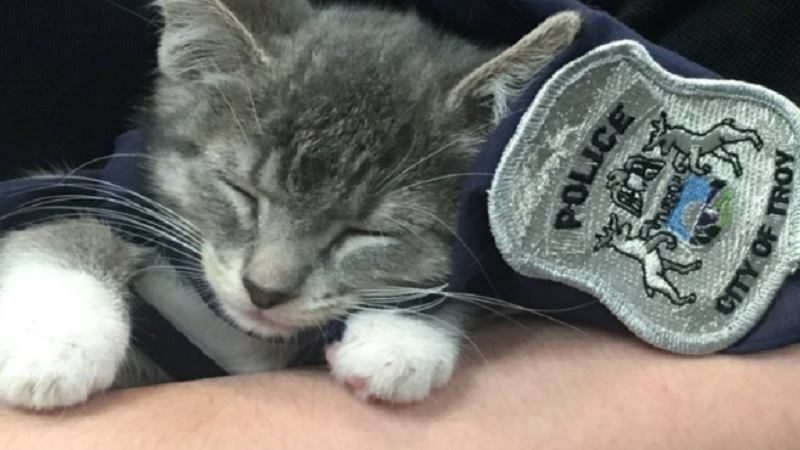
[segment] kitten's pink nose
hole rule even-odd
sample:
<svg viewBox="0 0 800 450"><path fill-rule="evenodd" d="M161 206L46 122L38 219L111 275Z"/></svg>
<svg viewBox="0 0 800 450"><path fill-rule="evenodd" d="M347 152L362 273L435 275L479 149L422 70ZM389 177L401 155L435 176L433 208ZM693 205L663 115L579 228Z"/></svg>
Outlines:
<svg viewBox="0 0 800 450"><path fill-rule="evenodd" d="M261 309L268 309L285 302L291 298L291 294L286 292L264 289L259 286L247 278L243 279L244 286L248 293L251 301L255 306Z"/></svg>

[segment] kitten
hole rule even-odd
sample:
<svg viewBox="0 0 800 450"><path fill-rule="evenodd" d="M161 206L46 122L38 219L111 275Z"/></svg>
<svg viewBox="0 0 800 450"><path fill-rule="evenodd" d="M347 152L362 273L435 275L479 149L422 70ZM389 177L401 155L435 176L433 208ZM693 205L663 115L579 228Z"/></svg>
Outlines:
<svg viewBox="0 0 800 450"><path fill-rule="evenodd" d="M460 182L487 133L507 112L514 97L542 67L571 42L581 23L576 13L557 14L508 49L486 49L433 27L413 14L352 6L313 7L299 0L157 0L165 19L159 52L159 76L142 125L147 137L149 196L174 214L186 245L199 255L203 276L215 294L218 310L243 333L207 328L208 312L190 306L194 293L176 271L145 269L165 263L157 253L126 241L100 218L61 220L7 233L0 241L0 400L9 405L40 410L73 405L104 389L165 381L170 378L131 345L130 301L132 288L158 300L161 312L235 373L282 368L295 356L292 341L260 341L251 336L284 337L347 315L347 327L341 339L326 352L333 376L363 397L403 403L420 400L449 380L459 357L459 341L470 312L456 301L423 315L397 309L368 309L376 291L390 294L393 287L431 288L447 281Z"/></svg>

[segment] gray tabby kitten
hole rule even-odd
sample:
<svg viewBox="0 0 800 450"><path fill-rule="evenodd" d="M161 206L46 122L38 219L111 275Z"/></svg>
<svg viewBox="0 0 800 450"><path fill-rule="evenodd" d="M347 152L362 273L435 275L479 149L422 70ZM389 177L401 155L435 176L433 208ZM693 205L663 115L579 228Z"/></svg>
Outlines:
<svg viewBox="0 0 800 450"><path fill-rule="evenodd" d="M581 24L577 13L556 14L509 49L485 49L432 27L413 14L350 6L313 7L299 0L157 0L166 20L158 54L160 73L144 126L149 138L147 164L151 197L168 208L202 262L203 275L217 296L220 308L240 329L259 336L289 336L349 313L344 337L327 352L333 376L362 396L396 402L418 401L447 382L453 372L468 311L456 301L428 316L389 309L365 309L373 299L404 289L437 287L447 280L460 183L487 132L507 113L510 101L543 66L572 41ZM296 351L292 343L259 340L218 321L176 271L170 271L155 253L122 241L102 221L73 218L5 234L0 243L0 400L9 405L40 410L73 405L104 389L167 381L168 377L130 344L129 289L136 289L222 366L234 373L284 368Z"/></svg>

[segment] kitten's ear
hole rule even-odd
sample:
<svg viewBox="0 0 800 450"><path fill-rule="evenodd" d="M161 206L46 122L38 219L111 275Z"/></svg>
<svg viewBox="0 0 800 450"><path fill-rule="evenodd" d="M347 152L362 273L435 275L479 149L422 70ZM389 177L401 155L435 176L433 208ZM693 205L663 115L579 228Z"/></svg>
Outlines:
<svg viewBox="0 0 800 450"><path fill-rule="evenodd" d="M255 32L262 38L269 38L271 34L287 33L290 27L295 27L303 14L311 10L306 0L226 0L223 4L222 0L155 0L162 13L164 24L158 55L159 68L165 76L175 81L200 81L239 72L262 69L269 66L270 56L257 44ZM261 26L254 30L250 21L258 20L258 16L269 18L256 23Z"/></svg>
<svg viewBox="0 0 800 450"><path fill-rule="evenodd" d="M447 103L450 108L459 108L479 102L483 104L488 100L491 104L493 124L497 123L509 112L509 103L525 90L534 76L560 52L572 43L581 26L580 13L569 11L551 16L512 46L462 79L448 95Z"/></svg>

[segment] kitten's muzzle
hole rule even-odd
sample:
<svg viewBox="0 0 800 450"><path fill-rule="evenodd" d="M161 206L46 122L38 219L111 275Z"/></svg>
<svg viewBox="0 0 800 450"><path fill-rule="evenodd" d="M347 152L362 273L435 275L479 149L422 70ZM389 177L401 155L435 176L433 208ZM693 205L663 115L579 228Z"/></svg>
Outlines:
<svg viewBox="0 0 800 450"><path fill-rule="evenodd" d="M266 289L262 288L249 279L244 277L243 282L244 286L247 291L251 301L254 305L260 309L269 309L278 305L286 302L292 298L292 293Z"/></svg>

